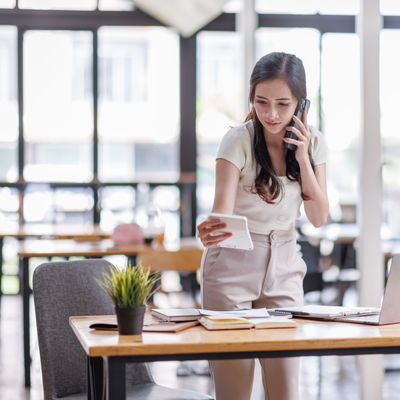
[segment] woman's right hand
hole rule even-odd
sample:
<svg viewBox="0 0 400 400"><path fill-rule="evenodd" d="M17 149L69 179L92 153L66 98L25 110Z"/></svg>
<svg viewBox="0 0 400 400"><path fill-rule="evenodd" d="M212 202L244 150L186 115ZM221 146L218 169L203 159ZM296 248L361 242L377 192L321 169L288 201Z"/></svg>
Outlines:
<svg viewBox="0 0 400 400"><path fill-rule="evenodd" d="M217 244L233 235L229 232L220 231L226 228L226 224L221 222L220 219L212 218L208 218L197 226L198 232L198 236L205 247L210 247Z"/></svg>

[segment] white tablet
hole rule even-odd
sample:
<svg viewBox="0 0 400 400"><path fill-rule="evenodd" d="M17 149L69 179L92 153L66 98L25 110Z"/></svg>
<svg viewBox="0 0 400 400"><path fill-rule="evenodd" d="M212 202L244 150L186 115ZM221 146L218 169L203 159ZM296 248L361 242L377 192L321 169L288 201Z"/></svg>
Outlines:
<svg viewBox="0 0 400 400"><path fill-rule="evenodd" d="M244 216L228 214L212 213L207 217L219 219L221 222L226 224L226 228L222 228L221 232L229 232L233 235L217 244L216 246L230 248L246 250L253 250L253 244L248 227L247 218Z"/></svg>

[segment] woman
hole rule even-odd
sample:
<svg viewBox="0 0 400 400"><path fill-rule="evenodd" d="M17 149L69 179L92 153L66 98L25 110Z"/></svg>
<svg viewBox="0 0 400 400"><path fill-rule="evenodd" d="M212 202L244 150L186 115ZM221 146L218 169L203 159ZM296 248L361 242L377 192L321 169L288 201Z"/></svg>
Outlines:
<svg viewBox="0 0 400 400"><path fill-rule="evenodd" d="M295 223L302 200L307 217L314 226L320 226L326 222L328 213L325 164L326 160L326 150L322 135L308 126L306 112L301 121L293 115L300 100L307 97L305 71L301 60L294 55L283 53L270 53L260 59L254 67L250 81L250 100L252 109L245 123L229 130L220 144L216 162L216 182L213 212L243 215L247 216L254 247L253 251L214 247L231 234L223 231L224 226L218 219L209 219L198 225L199 236L206 249L203 259L202 272L202 306L207 309L230 310L245 308L276 307L299 305L303 303L302 281L306 271L306 266L296 246ZM217 400L250 400L253 378L254 360L210 361L215 387ZM298 395L299 359L282 358L278 359L260 359L266 400L296 400ZM287 129L294 133L294 138L283 137ZM287 150L285 143L295 145L296 150ZM293 119L297 127L288 126Z"/></svg>

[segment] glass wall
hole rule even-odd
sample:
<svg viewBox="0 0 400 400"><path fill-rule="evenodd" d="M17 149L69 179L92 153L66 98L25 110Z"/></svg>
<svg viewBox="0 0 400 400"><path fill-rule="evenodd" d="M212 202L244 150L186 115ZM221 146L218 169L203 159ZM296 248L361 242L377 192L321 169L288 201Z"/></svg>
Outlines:
<svg viewBox="0 0 400 400"><path fill-rule="evenodd" d="M400 142L398 116L398 93L400 93L400 79L399 75L400 65L400 61L397 56L397 50L400 37L400 30L385 30L381 32L381 47L380 74L381 94L380 98L381 106L382 157L383 167L384 211L384 219L394 235L400 236L400 182L398 178L400 175ZM398 10L400 14L400 7Z"/></svg>
<svg viewBox="0 0 400 400"><path fill-rule="evenodd" d="M178 139L179 127L179 43L177 34L166 28L128 27L119 28L105 27L99 30L99 176L101 181L128 181L132 180L157 181L175 181L179 175Z"/></svg>
<svg viewBox="0 0 400 400"><path fill-rule="evenodd" d="M52 181L87 182L92 179L93 98L92 91L92 36L91 32L69 31L27 31L24 36L24 128L26 161L24 169L24 178L28 181Z"/></svg>
<svg viewBox="0 0 400 400"><path fill-rule="evenodd" d="M245 118L241 109L241 90L239 78L242 74L240 56L241 58L239 35L234 32L202 32L197 35L197 92L196 96L197 110L196 128L197 132L197 161L198 209L199 213L207 212L211 209L214 191L214 176L215 158L219 143L230 127L236 125Z"/></svg>
<svg viewBox="0 0 400 400"><path fill-rule="evenodd" d="M11 182L16 181L18 174L17 162L18 122L17 83L17 73L16 44L17 32L16 27L0 26L0 133L0 181L7 182Z"/></svg>
<svg viewBox="0 0 400 400"><path fill-rule="evenodd" d="M359 175L358 170L360 155L360 67L359 61L360 55L359 41L356 34L342 34L330 33L322 36L321 87L323 128L328 146L328 155L327 176L330 198L335 199L342 204L356 204L358 200Z"/></svg>

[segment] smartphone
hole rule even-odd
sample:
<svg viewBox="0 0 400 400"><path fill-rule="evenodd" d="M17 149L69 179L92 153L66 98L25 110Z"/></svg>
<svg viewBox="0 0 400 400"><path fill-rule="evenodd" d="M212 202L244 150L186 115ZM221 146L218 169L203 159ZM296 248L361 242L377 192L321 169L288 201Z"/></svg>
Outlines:
<svg viewBox="0 0 400 400"><path fill-rule="evenodd" d="M307 99L302 98L299 102L294 114L295 116L301 120L302 120L303 114L308 111L310 105L310 101ZM293 138L295 139L298 137L291 131L286 131L284 136L289 138ZM295 151L297 148L297 146L293 144L287 143L285 143L287 149ZM297 129L298 127L294 120L292 119L289 125L290 127L295 126Z"/></svg>

